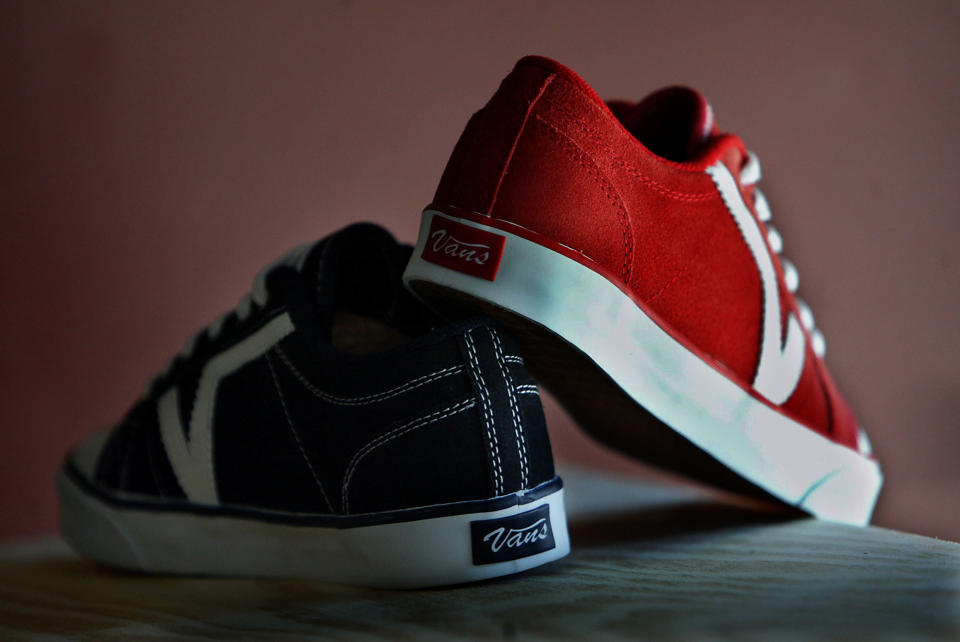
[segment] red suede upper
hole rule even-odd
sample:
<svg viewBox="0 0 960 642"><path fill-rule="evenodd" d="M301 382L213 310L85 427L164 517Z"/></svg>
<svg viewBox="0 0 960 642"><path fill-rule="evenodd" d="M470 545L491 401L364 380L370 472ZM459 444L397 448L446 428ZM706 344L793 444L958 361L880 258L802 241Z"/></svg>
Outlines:
<svg viewBox="0 0 960 642"><path fill-rule="evenodd" d="M696 121L708 138L685 162L663 158L648 150L624 125L635 113L652 107L619 102L606 106L582 79L558 63L538 56L521 59L486 106L471 119L456 146L435 195L434 208L453 207L515 224L573 249L604 268L672 333L749 391L758 366L763 310L762 286L754 257L705 169L719 159L738 177L747 155L738 137L716 133L707 117ZM857 423L827 374L823 362L812 352L808 335L804 370L794 393L779 409L815 430L849 447L857 447ZM796 302L785 286L779 260L774 260L780 283L783 324L788 311L796 312ZM676 147L694 151L700 133ZM753 203L753 189L741 187L747 203Z"/></svg>

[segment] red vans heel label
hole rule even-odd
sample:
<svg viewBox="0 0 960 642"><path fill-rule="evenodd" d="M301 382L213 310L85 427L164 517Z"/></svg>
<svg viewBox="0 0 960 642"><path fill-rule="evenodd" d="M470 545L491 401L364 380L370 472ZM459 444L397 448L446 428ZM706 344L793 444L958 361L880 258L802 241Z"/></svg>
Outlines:
<svg viewBox="0 0 960 642"><path fill-rule="evenodd" d="M495 280L501 259L506 237L463 224L451 219L434 214L421 257L426 261L476 277L491 281Z"/></svg>

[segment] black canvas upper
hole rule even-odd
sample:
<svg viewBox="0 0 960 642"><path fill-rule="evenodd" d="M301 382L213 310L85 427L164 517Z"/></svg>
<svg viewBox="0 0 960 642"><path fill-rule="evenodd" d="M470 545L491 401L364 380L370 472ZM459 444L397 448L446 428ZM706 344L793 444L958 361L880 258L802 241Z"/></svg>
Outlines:
<svg viewBox="0 0 960 642"><path fill-rule="evenodd" d="M188 434L201 373L214 358L286 313L295 329L253 359L223 377L216 389L212 422L213 474L219 505L313 515L359 515L484 499L531 489L554 478L553 462L539 397L511 338L488 319L476 318L446 325L403 289L400 276L412 249L396 243L386 231L369 223L351 226L315 244L293 265L279 265L267 274L267 298L247 316L229 315L218 334L201 333L191 353L178 357L113 431L99 455L90 485L106 495L176 506L188 503L160 435L158 399L175 385L180 423ZM366 321L391 332L391 346L371 351L344 351L334 344L335 329L347 332Z"/></svg>

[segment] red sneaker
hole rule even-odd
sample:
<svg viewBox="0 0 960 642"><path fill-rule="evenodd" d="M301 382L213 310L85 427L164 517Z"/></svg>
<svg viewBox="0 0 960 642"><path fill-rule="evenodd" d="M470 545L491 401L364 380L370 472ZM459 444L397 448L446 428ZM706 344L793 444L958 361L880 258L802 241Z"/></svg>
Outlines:
<svg viewBox="0 0 960 642"><path fill-rule="evenodd" d="M759 188L760 166L738 137L716 131L709 105L696 91L678 86L660 90L637 104L602 101L579 76L553 60L527 56L509 74L488 104L472 117L453 152L432 203L423 214L418 244L404 277L411 290L440 307L480 307L514 329L531 369L585 429L607 444L649 462L728 489L774 497L820 517L857 524L868 523L883 478L864 433L830 377L822 359L825 345L808 306L794 296L799 281L794 266L779 255L783 241L769 222L770 211Z"/></svg>

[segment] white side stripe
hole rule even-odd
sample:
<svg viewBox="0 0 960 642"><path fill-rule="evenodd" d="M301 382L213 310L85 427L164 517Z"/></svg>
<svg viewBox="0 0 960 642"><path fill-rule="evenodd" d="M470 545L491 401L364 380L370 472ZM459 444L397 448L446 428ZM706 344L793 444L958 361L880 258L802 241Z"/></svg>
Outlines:
<svg viewBox="0 0 960 642"><path fill-rule="evenodd" d="M200 377L189 425L189 437L185 437L179 415L177 387L173 386L163 394L158 403L158 416L161 438L174 472L182 489L190 501L197 504L218 504L218 499L214 471L212 445L212 434L216 393L222 379L265 353L283 337L293 331L293 325L288 315L284 313L276 317L255 333L210 360L206 365Z"/></svg>
<svg viewBox="0 0 960 642"><path fill-rule="evenodd" d="M768 249L758 224L745 203L733 175L720 161L706 169L716 185L723 200L739 228L754 258L761 277L764 302L761 348L759 362L753 385L758 392L775 404L782 404L790 397L798 383L803 369L805 338L799 323L792 313L787 314L786 341L782 340L781 310L776 272Z"/></svg>

